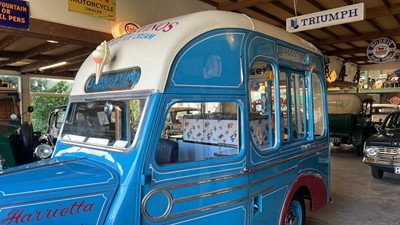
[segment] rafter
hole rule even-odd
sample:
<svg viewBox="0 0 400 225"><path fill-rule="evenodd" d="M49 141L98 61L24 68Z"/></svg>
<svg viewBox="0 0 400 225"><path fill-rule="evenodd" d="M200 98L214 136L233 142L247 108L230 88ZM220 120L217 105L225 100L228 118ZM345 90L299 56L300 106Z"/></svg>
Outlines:
<svg viewBox="0 0 400 225"><path fill-rule="evenodd" d="M5 48L19 39L21 38L16 36L11 35L7 35L7 36L0 40L0 50L4 49Z"/></svg>
<svg viewBox="0 0 400 225"><path fill-rule="evenodd" d="M67 25L41 20L33 18L30 18L30 30L22 30L0 27L0 32L20 37L28 37L42 39L46 40L49 36L58 41L73 44L82 45L96 47L100 43L105 40L110 40L113 38L111 34L82 28L75 27Z"/></svg>
<svg viewBox="0 0 400 225"><path fill-rule="evenodd" d="M27 51L20 57L15 58L11 58L7 60L3 61L0 62L0 67L14 63L15 63L24 59L26 59L40 54L60 47L66 45L62 43L55 43L57 44L49 43L45 43L45 44L38 46Z"/></svg>
<svg viewBox="0 0 400 225"><path fill-rule="evenodd" d="M400 30L398 29L395 29L391 30L386 30L381 33L377 32L371 32L358 35L344 36L344 37L329 39L322 40L319 42L314 44L323 45L327 45L343 43L349 42L360 41L379 38L383 36L387 37L400 36Z"/></svg>
<svg viewBox="0 0 400 225"><path fill-rule="evenodd" d="M95 49L84 47L57 57L53 57L53 60L50 62L43 61L29 64L21 67L21 72L27 73L28 72L33 72L39 70L37 69L44 66L48 66L56 62L60 62L64 61L69 62L77 61L81 62Z"/></svg>
<svg viewBox="0 0 400 225"><path fill-rule="evenodd" d="M233 2L227 1L219 3L217 8L220 10L224 10L231 11L237 10L254 6L261 4L272 2L277 0L246 0L248 1Z"/></svg>

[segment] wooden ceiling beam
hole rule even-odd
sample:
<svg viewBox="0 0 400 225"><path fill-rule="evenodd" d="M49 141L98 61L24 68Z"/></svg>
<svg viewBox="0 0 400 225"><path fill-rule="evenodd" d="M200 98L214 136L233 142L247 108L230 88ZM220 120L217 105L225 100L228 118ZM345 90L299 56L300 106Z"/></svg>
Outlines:
<svg viewBox="0 0 400 225"><path fill-rule="evenodd" d="M62 62L64 61L69 62L73 62L78 61L82 63L94 49L90 48L84 47L57 57L53 57L53 60L50 62L43 61L23 66L22 66L20 71L24 73L32 72L37 71L40 67L47 66L48 66L55 63L56 62Z"/></svg>
<svg viewBox="0 0 400 225"><path fill-rule="evenodd" d="M393 15L394 18L399 25L400 25L400 16L398 15Z"/></svg>
<svg viewBox="0 0 400 225"><path fill-rule="evenodd" d="M54 61L71 61L76 59L77 58L85 58L89 56L95 49L96 48L92 48L84 47L79 49L78 49L74 51L67 53L57 57L58 58Z"/></svg>
<svg viewBox="0 0 400 225"><path fill-rule="evenodd" d="M215 7L216 8L218 8L218 3L211 0L200 0L200 1Z"/></svg>
<svg viewBox="0 0 400 225"><path fill-rule="evenodd" d="M391 5L389 1L387 0L381 0L383 4L384 4L386 8L391 8Z"/></svg>
<svg viewBox="0 0 400 225"><path fill-rule="evenodd" d="M0 32L2 32L21 37L28 37L42 39L47 40L50 36L54 40L71 44L82 45L90 47L95 47L105 40L110 40L113 38L111 34L72 26L41 20L33 18L30 18L30 30L22 30L14 29L10 28L0 27Z"/></svg>
<svg viewBox="0 0 400 225"><path fill-rule="evenodd" d="M45 44L38 46L27 51L20 57L15 58L11 58L7 60L3 61L0 62L0 67L20 61L31 57L36 56L44 52L46 52L60 47L64 45L63 43L45 43Z"/></svg>
<svg viewBox="0 0 400 225"><path fill-rule="evenodd" d="M256 7L249 7L248 9L263 16L268 18L272 20L273 20L281 25L281 29L282 28L286 26L285 24L285 21L284 21L281 19L267 12Z"/></svg>
<svg viewBox="0 0 400 225"><path fill-rule="evenodd" d="M51 70L51 73L55 74L68 71L78 71L81 66L83 62L81 61L79 62L77 62L69 64L65 66L60 67L49 70L50 72Z"/></svg>
<svg viewBox="0 0 400 225"><path fill-rule="evenodd" d="M368 48L353 48L351 49L341 49L333 51L327 51L326 53L329 55L344 55L348 54L352 55L355 54L366 53L367 49Z"/></svg>
<svg viewBox="0 0 400 225"><path fill-rule="evenodd" d="M6 67L1 67L0 70L6 70L11 71L20 72L20 71L19 67L13 66L4 66Z"/></svg>
<svg viewBox="0 0 400 225"><path fill-rule="evenodd" d="M0 58L24 58L24 57L23 53L7 51L0 51ZM37 55L27 58L28 59L42 61L47 61L51 62L56 60L55 59L54 56L46 55Z"/></svg>
<svg viewBox="0 0 400 225"><path fill-rule="evenodd" d="M400 4L394 4L389 8L388 8L385 6L378 7L372 8L366 10L365 18L368 19L370 19L378 17L382 17L386 16L395 15L400 13Z"/></svg>
<svg viewBox="0 0 400 225"><path fill-rule="evenodd" d="M371 39L376 39L384 36L387 37L400 36L400 30L398 29L393 29L391 30L386 30L380 33L378 32L371 32L358 35L345 36L337 38L329 39L322 40L317 43L313 43L315 44L322 45L328 45L344 43L358 41L362 41Z"/></svg>
<svg viewBox="0 0 400 225"><path fill-rule="evenodd" d="M0 40L0 50L4 49L5 48L19 39L21 38L13 35L7 35L7 36Z"/></svg>
<svg viewBox="0 0 400 225"><path fill-rule="evenodd" d="M220 10L232 11L241 9L246 8L247 8L261 4L272 2L278 0L248 0L246 1L234 2L226 1L219 3L217 7Z"/></svg>

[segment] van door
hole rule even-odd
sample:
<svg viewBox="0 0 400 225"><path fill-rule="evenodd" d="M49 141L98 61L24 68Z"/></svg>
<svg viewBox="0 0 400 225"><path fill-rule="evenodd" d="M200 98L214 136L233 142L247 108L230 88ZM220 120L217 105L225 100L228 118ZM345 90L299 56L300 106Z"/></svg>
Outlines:
<svg viewBox="0 0 400 225"><path fill-rule="evenodd" d="M249 179L250 186L249 193L252 204L250 211L252 224L278 224L281 206L288 188L280 178L291 172L291 167L282 167L282 158L277 157L281 146L280 139L284 134L280 132L282 129L281 124L283 113L286 109L279 110L280 107L284 107L284 103L279 98L280 85L277 81L277 74L276 63L272 60L265 57L258 57L252 62L249 77L249 107L250 111L248 115L250 140L250 153L251 165L249 165L250 174Z"/></svg>
<svg viewBox="0 0 400 225"><path fill-rule="evenodd" d="M250 206L248 196L247 153L244 146L243 101L243 96L216 97L208 97L200 96L178 98L166 97L163 101L167 107L161 113L155 124L154 135L150 142L155 144L149 147L149 160L145 167L143 183L143 192L141 206L143 224L214 224L219 223L223 224L238 225L248 224L249 220L248 210Z"/></svg>

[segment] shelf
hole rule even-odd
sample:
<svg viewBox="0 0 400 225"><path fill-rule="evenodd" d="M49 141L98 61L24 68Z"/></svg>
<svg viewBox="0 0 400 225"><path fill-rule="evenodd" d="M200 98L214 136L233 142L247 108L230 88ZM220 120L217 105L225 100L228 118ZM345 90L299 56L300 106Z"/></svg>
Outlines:
<svg viewBox="0 0 400 225"><path fill-rule="evenodd" d="M358 93L371 94L375 94L392 93L400 93L400 88L381 88L379 89L353 89L335 90L328 90L327 93Z"/></svg>
<svg viewBox="0 0 400 225"><path fill-rule="evenodd" d="M400 88L382 88L378 89L361 89L360 88L359 93L373 94L390 93L400 93Z"/></svg>
<svg viewBox="0 0 400 225"><path fill-rule="evenodd" d="M328 90L327 93L337 94L338 93L358 93L358 90L356 89L343 89L338 90Z"/></svg>

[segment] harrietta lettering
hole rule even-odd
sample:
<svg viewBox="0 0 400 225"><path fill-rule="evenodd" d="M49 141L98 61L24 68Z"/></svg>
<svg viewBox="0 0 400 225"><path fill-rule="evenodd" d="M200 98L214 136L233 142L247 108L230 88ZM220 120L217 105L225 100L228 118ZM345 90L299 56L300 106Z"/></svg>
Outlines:
<svg viewBox="0 0 400 225"><path fill-rule="evenodd" d="M27 211L23 208L11 211L7 214L7 218L1 221L0 225L5 225L22 224L29 223L54 219L67 216L93 212L94 208L94 204L92 203L86 204L84 199L80 202L75 201L75 202L69 206L64 207L60 204L58 208L50 208L43 210Z"/></svg>

